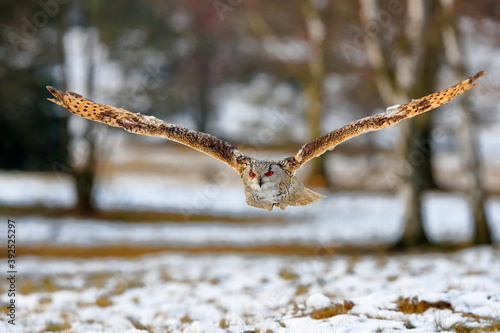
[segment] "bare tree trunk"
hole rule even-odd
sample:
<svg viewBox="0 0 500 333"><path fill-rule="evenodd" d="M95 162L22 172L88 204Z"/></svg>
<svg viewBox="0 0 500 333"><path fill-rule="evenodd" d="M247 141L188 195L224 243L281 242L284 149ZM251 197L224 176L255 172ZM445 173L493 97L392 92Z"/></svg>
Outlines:
<svg viewBox="0 0 500 333"><path fill-rule="evenodd" d="M404 217L405 225L403 232L398 242L393 246L396 248L407 248L429 244L429 241L424 230L422 220L422 208L421 203L422 189L419 185L418 179L408 179L400 184L400 193L403 198L405 207Z"/></svg>
<svg viewBox="0 0 500 333"><path fill-rule="evenodd" d="M77 199L76 210L79 215L90 215L96 211L93 195L96 178L96 144L95 139L93 136L93 130L94 124L87 124L84 135L88 149L86 153L85 160L81 166L74 166L72 174L77 193Z"/></svg>
<svg viewBox="0 0 500 333"><path fill-rule="evenodd" d="M95 130L95 124L92 122L86 122L84 132L81 138L77 138L73 137L72 140L84 140L86 148L85 151L81 151L78 156L75 156L76 151L72 151L73 157L73 164L71 170L71 174L75 186L77 197L77 201L75 209L78 214L85 215L90 215L95 212L96 208L94 202L93 195L96 176L96 153L97 148ZM88 18L85 9L85 3L81 0L77 0L69 7L68 18L69 26L80 26L84 27L88 26ZM93 62L93 45L94 41L87 36L87 44L85 50L85 55L88 60L88 65L86 79L86 95L92 96L93 92L95 70Z"/></svg>
<svg viewBox="0 0 500 333"><path fill-rule="evenodd" d="M485 194L482 182L480 176L480 164L475 141L476 133L473 123L473 116L469 102L467 98L463 98L460 107L463 115L462 122L458 130L461 158L465 170L466 182L468 190L468 200L473 212L474 224L474 235L473 244L492 244L492 231L489 226L487 216L485 210Z"/></svg>
<svg viewBox="0 0 500 333"><path fill-rule="evenodd" d="M420 70L417 73L414 85L414 97L423 96L434 92L436 87L439 70L442 64L436 59L440 59L443 52L442 43L442 39L434 31L439 28L441 18L437 9L433 9L427 16L426 29L424 33L425 47L422 57ZM424 190L434 190L439 188L435 180L432 164L433 149L431 144L432 140L432 121L433 113L426 113L413 120L419 125L419 133L416 139L419 144L423 157L417 170L421 175Z"/></svg>
<svg viewBox="0 0 500 333"><path fill-rule="evenodd" d="M304 4L304 15L309 39L310 51L308 61L309 78L307 81L306 91L307 107L306 113L309 130L310 139L313 140L323 134L321 125L324 109L324 89L325 67L324 51L325 37L325 26L316 7L314 0L307 0ZM312 160L311 170L307 182L313 186L331 186L327 173L324 155L323 155Z"/></svg>
<svg viewBox="0 0 500 333"><path fill-rule="evenodd" d="M72 174L77 192L77 204L76 209L78 214L83 215L90 215L96 212L96 207L94 201L94 194L97 172L97 145L96 124L92 122L86 122L83 138L85 140L86 146L85 156L79 156L82 160L80 165L74 165ZM93 91L94 71L92 63L88 71L87 86L87 93L91 96Z"/></svg>
<svg viewBox="0 0 500 333"><path fill-rule="evenodd" d="M469 202L472 208L474 221L474 244L492 244L492 231L489 226L487 216L485 210L485 193L480 176L481 169L477 149L474 119L470 102L469 95L463 95L460 100L461 122L458 132L459 144L462 163L465 171ZM443 19L442 32L444 41L446 57L458 79L466 76L466 70L464 61L461 55L462 51L455 15L455 0L440 0L443 12Z"/></svg>
<svg viewBox="0 0 500 333"><path fill-rule="evenodd" d="M398 40L399 44L397 49L390 51L395 54L395 64L391 66L390 57L382 48L380 40L375 36L366 37L367 58L376 75L376 84L384 102L388 105L400 104L409 100L418 90L419 74L423 68L426 50L423 44L425 22L428 17L424 0L416 0L407 3L407 17L405 29ZM405 167L397 168L402 171L399 192L404 203L403 231L401 237L394 247L403 248L430 244L423 227L422 204L423 191L435 182L426 178L432 176L430 161L430 118L424 119L419 121L414 120L406 121L399 125L400 131L396 152L398 163ZM377 22L378 5L376 0L360 0L362 21L367 27L370 23ZM424 166L428 168L426 172L422 172Z"/></svg>

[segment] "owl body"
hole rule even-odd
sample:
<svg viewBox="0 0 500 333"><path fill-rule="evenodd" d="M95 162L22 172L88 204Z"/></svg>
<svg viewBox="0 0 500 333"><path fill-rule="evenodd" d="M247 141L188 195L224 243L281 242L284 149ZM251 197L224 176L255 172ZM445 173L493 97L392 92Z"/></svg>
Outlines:
<svg viewBox="0 0 500 333"><path fill-rule="evenodd" d="M305 187L295 176L293 171L287 169L285 161L273 161L263 160L265 161L253 160L245 169L241 175L245 188L246 201L248 205L269 210L270 212L276 205L283 210L288 206L306 205L320 199L324 196Z"/></svg>

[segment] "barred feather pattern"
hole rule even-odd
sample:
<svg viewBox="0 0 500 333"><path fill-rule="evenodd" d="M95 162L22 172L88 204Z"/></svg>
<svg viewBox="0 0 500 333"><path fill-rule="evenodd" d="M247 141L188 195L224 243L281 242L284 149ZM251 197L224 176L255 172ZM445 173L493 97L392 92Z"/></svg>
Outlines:
<svg viewBox="0 0 500 333"><path fill-rule="evenodd" d="M73 113L84 118L107 124L114 127L120 127L130 132L150 136L160 136L180 143L205 153L228 164L240 173L252 159L244 155L235 147L227 142L208 134L191 130L178 125L164 122L154 117L128 111L124 109L96 103L77 94L72 92L64 92L49 86L46 88L57 98L48 100L64 107Z"/></svg>

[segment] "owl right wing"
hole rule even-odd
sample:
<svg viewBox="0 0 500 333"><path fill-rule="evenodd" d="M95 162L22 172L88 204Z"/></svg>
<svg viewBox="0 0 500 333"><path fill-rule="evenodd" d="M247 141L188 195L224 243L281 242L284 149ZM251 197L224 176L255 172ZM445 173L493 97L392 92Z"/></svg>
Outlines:
<svg viewBox="0 0 500 333"><path fill-rule="evenodd" d="M116 127L121 127L129 132L151 136L160 136L172 140L190 147L207 154L219 160L228 164L240 174L253 159L244 155L235 147L227 142L208 134L187 129L181 126L164 122L154 117L131 112L123 109L96 103L77 94L72 92L64 92L49 86L46 88L58 99L47 99L66 108L73 113L82 117Z"/></svg>
<svg viewBox="0 0 500 333"><path fill-rule="evenodd" d="M304 145L295 156L288 158L284 160L289 169L294 170L298 169L303 164L313 158L321 155L327 151L333 149L339 144L346 140L363 133L381 129L397 123L402 120L410 118L438 107L446 103L458 95L468 90L477 85L472 83L480 77L484 75L485 71L481 71L476 74L449 88L426 96L402 105L398 105L388 108L384 113L373 116L366 117L335 130L320 137L311 142Z"/></svg>

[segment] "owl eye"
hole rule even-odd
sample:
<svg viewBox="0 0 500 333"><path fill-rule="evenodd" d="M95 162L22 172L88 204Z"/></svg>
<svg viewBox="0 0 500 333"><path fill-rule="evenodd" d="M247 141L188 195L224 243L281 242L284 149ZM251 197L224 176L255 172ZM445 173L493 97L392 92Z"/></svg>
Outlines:
<svg viewBox="0 0 500 333"><path fill-rule="evenodd" d="M264 174L267 176L272 176L274 172L272 171L268 171L268 172Z"/></svg>
<svg viewBox="0 0 500 333"><path fill-rule="evenodd" d="M251 173L250 171L249 176L253 178L254 176L255 178L256 174L252 172Z"/></svg>

